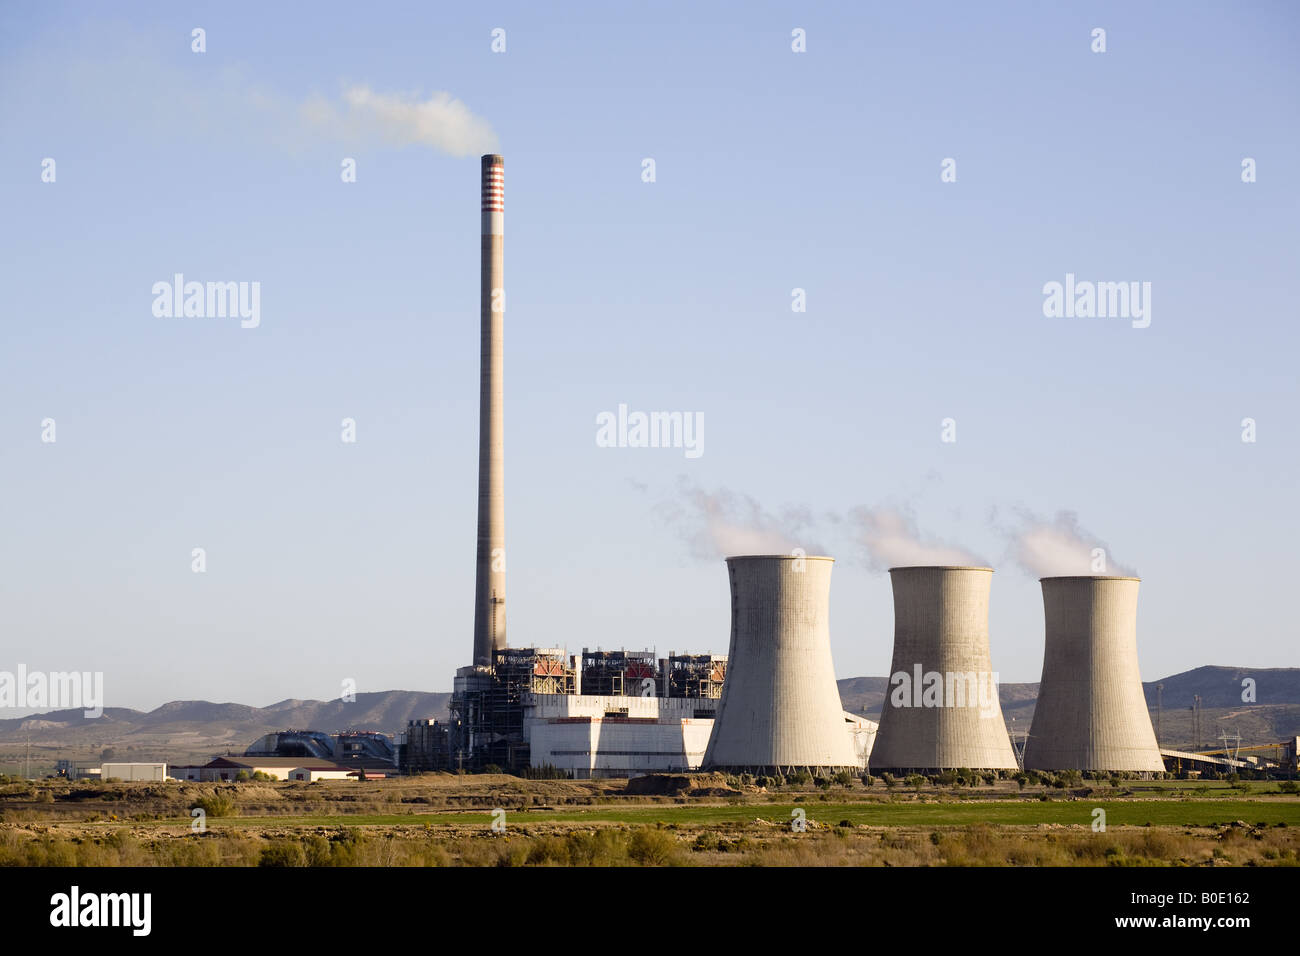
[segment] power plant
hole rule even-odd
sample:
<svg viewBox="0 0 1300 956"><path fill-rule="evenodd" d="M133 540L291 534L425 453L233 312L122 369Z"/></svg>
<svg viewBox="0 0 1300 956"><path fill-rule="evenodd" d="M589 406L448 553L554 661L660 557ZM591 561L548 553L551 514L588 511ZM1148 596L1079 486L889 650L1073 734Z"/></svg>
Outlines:
<svg viewBox="0 0 1300 956"><path fill-rule="evenodd" d="M1024 754L1025 768L1046 770L1157 771L1165 770L1143 694L1137 655L1136 634L1138 577L1071 576L1041 578L1045 621L1045 654L1037 704Z"/></svg>
<svg viewBox="0 0 1300 956"><path fill-rule="evenodd" d="M761 775L876 771L1017 770L1017 758L1003 718L989 645L988 616L992 568L933 566L891 568L895 615L893 664L879 725L842 709L830 651L829 598L833 558L792 554L727 557L732 628L727 655L584 648L579 656L557 646L509 647L506 630L504 499L504 160L494 153L480 158L480 403L473 662L456 670L448 720L411 720L397 747L402 771L498 769L586 777L705 769ZM1047 639L1041 691L1025 755L1026 768L1155 771L1164 769L1143 700L1136 658L1136 578L1043 578Z"/></svg>
<svg viewBox="0 0 1300 956"><path fill-rule="evenodd" d="M920 566L890 568L895 618L895 637L889 683L870 763L873 771L893 770L930 772L952 769L1019 769L999 703L996 677L991 666L988 627L989 598L993 569L982 567Z"/></svg>
<svg viewBox="0 0 1300 956"><path fill-rule="evenodd" d="M845 723L831 658L829 627L829 592L833 558L768 555L727 558L732 608L728 659L730 666L704 760L704 768L760 774L785 774L795 771L825 772L861 768Z"/></svg>

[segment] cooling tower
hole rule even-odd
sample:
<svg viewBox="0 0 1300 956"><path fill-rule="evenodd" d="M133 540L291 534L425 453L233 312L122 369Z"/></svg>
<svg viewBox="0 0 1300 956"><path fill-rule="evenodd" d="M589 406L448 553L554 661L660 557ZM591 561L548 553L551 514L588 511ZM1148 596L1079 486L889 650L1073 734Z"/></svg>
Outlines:
<svg viewBox="0 0 1300 956"><path fill-rule="evenodd" d="M503 157L485 154L481 159L481 318L480 429L476 572L474 630L474 664L491 664L493 650L506 648L504 509L503 401L503 323L505 308L503 261L504 189Z"/></svg>
<svg viewBox="0 0 1300 956"><path fill-rule="evenodd" d="M869 760L872 771L935 771L947 769L1018 769L1018 765L1004 722L990 658L988 627L989 596L993 572L991 568L923 566L890 568L895 618L895 631L892 664L878 731Z"/></svg>
<svg viewBox="0 0 1300 956"><path fill-rule="evenodd" d="M786 773L804 768L815 773L841 769L861 770L846 726L833 670L829 640L829 593L832 557L740 556L727 559L732 601L732 621L727 673L703 764L704 768L755 773Z"/></svg>
<svg viewBox="0 0 1300 956"><path fill-rule="evenodd" d="M1125 771L1164 771L1164 766L1154 734L1140 678L1136 644L1137 599L1140 579L1131 577L1075 576L1041 578L1045 617L1045 649L1042 676L1030 734L1023 754L1026 769Z"/></svg>

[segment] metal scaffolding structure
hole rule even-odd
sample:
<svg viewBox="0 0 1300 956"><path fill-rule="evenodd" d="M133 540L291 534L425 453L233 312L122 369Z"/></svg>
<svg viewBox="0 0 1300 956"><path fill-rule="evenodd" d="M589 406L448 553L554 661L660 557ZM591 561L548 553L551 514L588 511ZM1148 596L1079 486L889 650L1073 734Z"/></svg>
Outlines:
<svg viewBox="0 0 1300 956"><path fill-rule="evenodd" d="M606 651L583 648L581 660L581 692L585 695L620 696L654 696L657 689L656 661L653 650L633 651L622 650Z"/></svg>
<svg viewBox="0 0 1300 956"><path fill-rule="evenodd" d="M669 656L659 662L666 686L663 696L679 698L720 699L727 670L727 657L722 655L704 654L680 654L670 651Z"/></svg>
<svg viewBox="0 0 1300 956"><path fill-rule="evenodd" d="M529 747L524 735L523 706L525 694L574 694L577 686L576 671L561 648L501 648L494 651L491 666L475 665L457 670L450 710L448 769L479 769L493 764L505 770L529 765Z"/></svg>

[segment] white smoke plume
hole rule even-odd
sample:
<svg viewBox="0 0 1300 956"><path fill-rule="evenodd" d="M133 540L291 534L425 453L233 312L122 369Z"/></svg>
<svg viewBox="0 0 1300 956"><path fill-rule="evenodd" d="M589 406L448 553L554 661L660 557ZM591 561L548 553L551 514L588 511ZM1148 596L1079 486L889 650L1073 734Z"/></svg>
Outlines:
<svg viewBox="0 0 1300 956"><path fill-rule="evenodd" d="M910 512L890 507L871 508L859 507L849 512L849 522L855 541L866 549L870 565L877 570L885 570L891 567L952 565L957 566L987 566L986 562L966 550L922 534L917 526L915 518Z"/></svg>
<svg viewBox="0 0 1300 956"><path fill-rule="evenodd" d="M171 138L182 137L229 146L231 130L239 130L240 142L249 147L268 142L293 154L322 147L357 149L420 145L457 158L497 150L499 141L490 124L450 92L437 91L425 94L376 90L366 83L342 82L336 94L294 94L268 85L246 66L234 64L209 71L182 70L159 60L152 45L136 37L113 34L112 53L79 61L65 70L37 60L24 69L25 86L43 96L64 99L95 128L112 126L117 136L156 136L160 124L165 124Z"/></svg>
<svg viewBox="0 0 1300 956"><path fill-rule="evenodd" d="M801 508L786 509L777 514L769 513L753 498L723 489L710 492L683 479L679 484L675 498L660 505L658 509L661 517L685 540L694 556L706 560L739 555L772 554L789 554L798 547L811 556L826 553L810 536L814 522L811 512Z"/></svg>
<svg viewBox="0 0 1300 956"><path fill-rule="evenodd" d="M455 157L469 156L494 151L498 145L497 136L487 121L473 114L464 103L446 92L435 92L425 98L409 93L382 93L362 84L345 87L339 103L317 95L310 98L299 107L299 117L305 127L335 139L354 142L380 141L396 146L423 145Z"/></svg>
<svg viewBox="0 0 1300 956"><path fill-rule="evenodd" d="M1080 526L1076 513L1060 510L1050 521L1027 511L1017 510L1019 526L1001 532L1010 539L1009 554L1012 560L1034 577L1099 574L1122 576L1137 576L1134 570L1113 560L1108 546L1096 536Z"/></svg>

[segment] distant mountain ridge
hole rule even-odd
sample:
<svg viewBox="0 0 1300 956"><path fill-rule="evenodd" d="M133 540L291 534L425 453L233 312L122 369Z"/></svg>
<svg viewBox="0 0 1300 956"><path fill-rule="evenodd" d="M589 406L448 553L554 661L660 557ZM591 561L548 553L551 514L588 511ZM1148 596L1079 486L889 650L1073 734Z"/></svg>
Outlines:
<svg viewBox="0 0 1300 956"><path fill-rule="evenodd" d="M228 751L241 752L262 734L291 729L336 733L348 730L371 730L394 734L403 730L409 718L446 718L451 694L397 690L357 694L354 702L287 699L264 707L203 701L171 701L147 712L124 708L106 708L100 718L86 719L81 710L67 710L0 720L0 763L13 764L29 740L34 752L58 756L99 758L108 750L114 759L163 760L178 763ZM1202 698L1202 746L1213 746L1221 733L1240 733L1244 741L1271 742L1300 734L1300 668L1248 668L1205 666L1143 684L1147 702L1161 728L1162 746L1192 747L1191 707L1195 694ZM837 681L844 709L877 717L890 685L886 677L856 677ZM1038 691L1037 683L1000 684L1000 699L1008 727L1020 732L1029 729ZM1245 680L1253 681L1254 702L1242 700ZM1157 684L1162 684L1160 715L1156 716Z"/></svg>
<svg viewBox="0 0 1300 956"><path fill-rule="evenodd" d="M1157 680L1142 683L1148 708L1156 708L1158 697L1165 711L1191 708L1195 695L1200 695L1202 709L1239 708L1252 705L1300 705L1300 668L1244 668L1207 665ZM858 677L838 681L844 708L858 712L879 713L889 686L887 677ZM1004 711L1022 711L1027 707L1031 716L1039 685L1035 683L1004 683L999 685L1000 701ZM1243 700L1247 679L1253 681L1254 701ZM1157 685L1164 685L1158 692Z"/></svg>
<svg viewBox="0 0 1300 956"><path fill-rule="evenodd" d="M78 759L100 758L106 750L118 760L166 760L173 763L200 760L223 752L242 752L257 738L274 731L293 729L334 733L350 730L370 730L394 734L404 729L408 719L427 717L445 719L451 694L399 690L358 694L353 702L287 699L261 708L243 704L200 701L171 701L147 712L126 708L106 708L100 718L86 718L80 708L0 720L0 762L12 765L29 740L35 752Z"/></svg>

